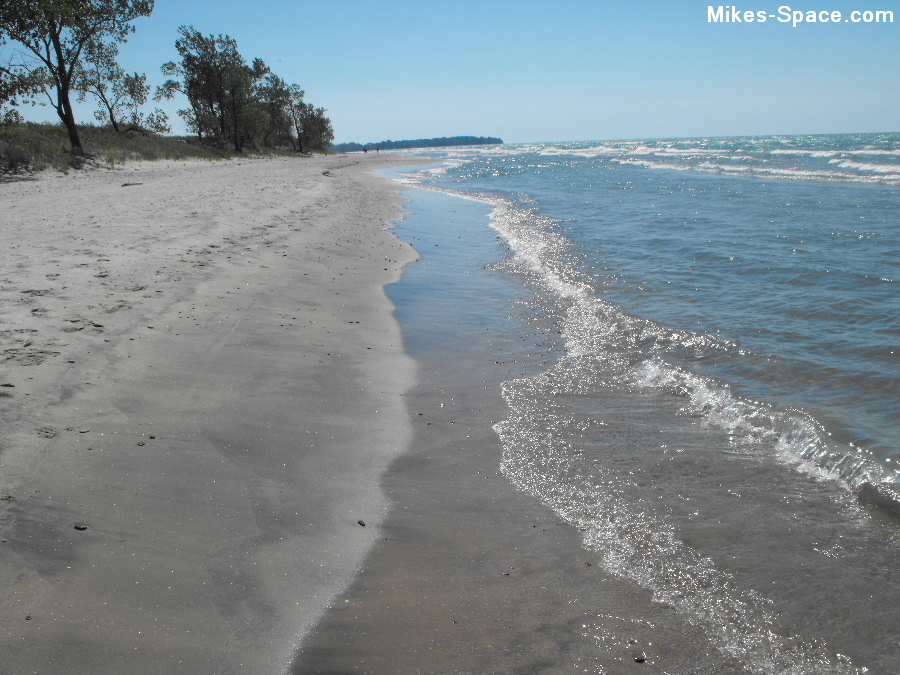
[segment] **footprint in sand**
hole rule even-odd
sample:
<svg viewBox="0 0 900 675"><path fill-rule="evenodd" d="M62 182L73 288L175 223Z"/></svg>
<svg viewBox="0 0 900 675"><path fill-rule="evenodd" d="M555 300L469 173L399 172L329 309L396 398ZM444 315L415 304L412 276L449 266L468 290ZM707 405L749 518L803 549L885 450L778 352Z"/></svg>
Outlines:
<svg viewBox="0 0 900 675"><path fill-rule="evenodd" d="M13 344L4 349L0 349L0 363L11 363L26 366L41 364L50 357L57 356L59 352L43 349L36 347L33 338L38 331L34 329L17 329L9 331L0 331L0 346L4 342Z"/></svg>
<svg viewBox="0 0 900 675"><path fill-rule="evenodd" d="M63 327L61 331L70 333L82 331L87 328L95 329L89 332L103 332L96 329L101 329L105 326L76 315L64 319L69 325Z"/></svg>
<svg viewBox="0 0 900 675"><path fill-rule="evenodd" d="M3 362L9 362L24 366L28 366L39 365L48 359L59 355L59 352L43 350L20 350L15 349L4 352L6 356Z"/></svg>
<svg viewBox="0 0 900 675"><path fill-rule="evenodd" d="M86 327L86 322L80 317L71 317L63 319L68 325L62 326L62 331L67 333L78 332L82 330Z"/></svg>

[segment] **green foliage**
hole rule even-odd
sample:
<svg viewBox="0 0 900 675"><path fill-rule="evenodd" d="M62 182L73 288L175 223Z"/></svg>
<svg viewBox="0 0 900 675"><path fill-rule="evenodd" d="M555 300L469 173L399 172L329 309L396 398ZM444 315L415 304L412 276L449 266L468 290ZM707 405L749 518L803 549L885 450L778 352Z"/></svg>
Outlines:
<svg viewBox="0 0 900 675"><path fill-rule="evenodd" d="M291 104L291 89L284 80L270 72L265 77L256 87L255 97L258 104L265 114L262 143L266 147L284 147L292 145L292 121L289 115L285 114Z"/></svg>
<svg viewBox="0 0 900 675"><path fill-rule="evenodd" d="M156 91L155 100L170 99L180 93L187 98L189 107L179 111L189 129L201 141L223 147L227 145L237 152L262 147L272 148L292 146L301 151L327 149L332 139L331 124L322 108L315 108L302 101L303 91L296 85L288 85L270 70L260 58L248 64L238 51L236 41L228 36L204 36L191 26L181 26L175 45L181 60L164 64L161 71L169 77Z"/></svg>
<svg viewBox="0 0 900 675"><path fill-rule="evenodd" d="M334 136L330 119L325 116L326 111L322 108L316 108L311 104L305 103L302 107L300 118L300 130L298 134L301 151L308 152L327 152L331 146Z"/></svg>
<svg viewBox="0 0 900 675"><path fill-rule="evenodd" d="M269 72L262 61L256 60L251 68L238 51L236 41L227 36L204 36L192 27L182 26L178 29L181 37L174 43L182 61L165 63L162 69L164 74L181 78L167 80L157 91L155 99L172 98L176 92L184 93L191 108L179 111L189 128L201 140L218 145L231 144L237 152L242 151L245 144L255 136L263 120L260 111L254 110L253 87Z"/></svg>
<svg viewBox="0 0 900 675"><path fill-rule="evenodd" d="M35 170L50 168L62 169L71 165L71 156L67 149L67 136L64 128L59 125L40 125L32 123L13 123L0 126L0 173L17 173L27 170ZM46 131L43 127L50 127Z"/></svg>
<svg viewBox="0 0 900 675"><path fill-rule="evenodd" d="M5 0L0 4L0 32L24 46L34 57L34 63L19 67L32 79L37 78L40 82L39 88L43 90L66 128L74 156L84 154L69 95L75 87L84 51L92 44L124 41L134 30L130 22L140 16L149 16L154 6L153 0L16 0L12 2Z"/></svg>
<svg viewBox="0 0 900 675"><path fill-rule="evenodd" d="M193 159L216 160L225 159L235 156L232 152L206 144L198 143L195 138L183 138L163 136L136 129L117 132L110 126L80 126L79 130L86 151L91 156L93 165L102 166L128 161L168 159L172 160ZM68 146L68 136L65 127L60 124L42 124L27 122L0 124L0 174L22 173L50 169L65 171L72 167L72 153Z"/></svg>
<svg viewBox="0 0 900 675"><path fill-rule="evenodd" d="M120 126L129 123L133 126L140 127L159 133L167 133L171 130L168 124L168 119L164 112L158 109L149 114L142 113L141 108L147 101L150 88L146 83L146 75L136 73L127 75L117 62L118 45L114 43L93 42L88 44L81 67L78 71L75 85L78 92L78 101L83 102L90 93L101 106L95 113L95 118L102 124L111 124L116 131L121 131Z"/></svg>
<svg viewBox="0 0 900 675"><path fill-rule="evenodd" d="M16 125L26 123L24 118L16 109L9 109L2 112L4 113L0 119L0 124L7 126Z"/></svg>
<svg viewBox="0 0 900 675"><path fill-rule="evenodd" d="M93 97L97 103L96 120L116 132L171 133L164 111L142 112L150 91L145 74L127 74L117 62L119 46L134 30L131 20L151 14L155 0L0 0L0 121L5 126L4 151L9 164L16 165L19 151L32 167L56 166L61 160L58 151L46 149L45 144L55 147L57 129L46 125L24 125L20 112L2 109L3 104L13 106L44 93L65 127L71 148L68 161L76 167L89 153L81 135L91 128L77 125L70 98L73 92L81 102ZM286 149L307 153L313 151L327 152L333 140L333 129L324 109L305 102L303 90L296 84L288 85L259 58L249 63L241 56L235 40L225 35L204 36L191 26L181 26L175 45L181 60L163 64L162 71L169 78L155 91L155 101L183 95L189 106L178 112L199 142L235 152ZM13 58L3 58L4 38L15 40L24 50ZM21 138L11 140L10 134L19 134Z"/></svg>
<svg viewBox="0 0 900 675"><path fill-rule="evenodd" d="M28 69L23 62L5 50L6 43L0 26L0 109L7 105L17 106L20 100L29 97L40 90L47 75L42 68Z"/></svg>

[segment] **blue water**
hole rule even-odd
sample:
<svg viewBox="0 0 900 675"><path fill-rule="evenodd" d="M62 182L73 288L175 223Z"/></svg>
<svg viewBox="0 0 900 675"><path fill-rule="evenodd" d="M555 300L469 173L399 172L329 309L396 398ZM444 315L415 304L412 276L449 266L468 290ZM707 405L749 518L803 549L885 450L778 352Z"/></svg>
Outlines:
<svg viewBox="0 0 900 675"><path fill-rule="evenodd" d="M457 151L451 159L454 165L428 182L437 186L481 194L500 205L494 225L502 231L532 230L560 236L563 249L537 264L564 265L561 277L627 313L640 340L653 341L652 353L703 378L705 385L814 420L854 458L855 469L832 467L853 483L894 480L900 455L900 203L900 142L895 134L684 140L499 147L479 152Z"/></svg>
<svg viewBox="0 0 900 675"><path fill-rule="evenodd" d="M606 570L649 589L654 599L702 627L733 673L900 673L900 521L892 515L900 483L900 135L863 135L633 141L460 148L431 154L441 165L408 177L410 184L482 201L493 207L484 227L494 229L507 254L484 250L489 269L513 283L508 312L525 333L546 335L543 371L506 381L500 390L510 414L494 428L505 448L500 468L514 484L544 502L584 533L584 547L602 554Z"/></svg>

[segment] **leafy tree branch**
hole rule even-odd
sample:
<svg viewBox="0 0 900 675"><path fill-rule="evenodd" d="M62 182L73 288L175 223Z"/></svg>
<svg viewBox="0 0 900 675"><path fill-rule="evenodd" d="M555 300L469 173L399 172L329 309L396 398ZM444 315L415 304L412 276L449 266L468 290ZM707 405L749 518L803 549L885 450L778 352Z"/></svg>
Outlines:
<svg viewBox="0 0 900 675"><path fill-rule="evenodd" d="M84 154L71 101L71 93L75 90L85 50L104 42L123 42L135 30L130 22L141 16L149 16L154 6L153 0L16 0L0 2L0 32L24 46L36 59L35 63L25 68L32 78L40 78L42 88L48 95L52 106L67 130L73 154L79 156Z"/></svg>

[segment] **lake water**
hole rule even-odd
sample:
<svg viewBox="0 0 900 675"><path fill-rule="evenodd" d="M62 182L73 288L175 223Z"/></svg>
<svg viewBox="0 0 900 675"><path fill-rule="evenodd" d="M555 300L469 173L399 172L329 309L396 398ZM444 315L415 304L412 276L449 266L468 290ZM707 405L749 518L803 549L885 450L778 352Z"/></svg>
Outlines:
<svg viewBox="0 0 900 675"><path fill-rule="evenodd" d="M494 428L503 445L501 469L513 484L549 506L583 534L583 546L598 555L606 571L651 591L653 598L704 631L710 649L722 655L723 673L900 673L900 475L900 139L897 134L634 141L494 146L428 152L437 165L406 176L413 213L422 188L489 204L490 215L477 225L495 233L481 255L489 277L501 279L507 310L497 317L495 296L484 308L506 327L492 334L486 317L485 349L521 350L521 364L497 390L509 412ZM585 624L583 639L602 644L603 620ZM452 245L453 237L442 231L441 246ZM428 241L413 242L427 258ZM477 314L481 297L466 298ZM509 336L510 319L520 334Z"/></svg>

